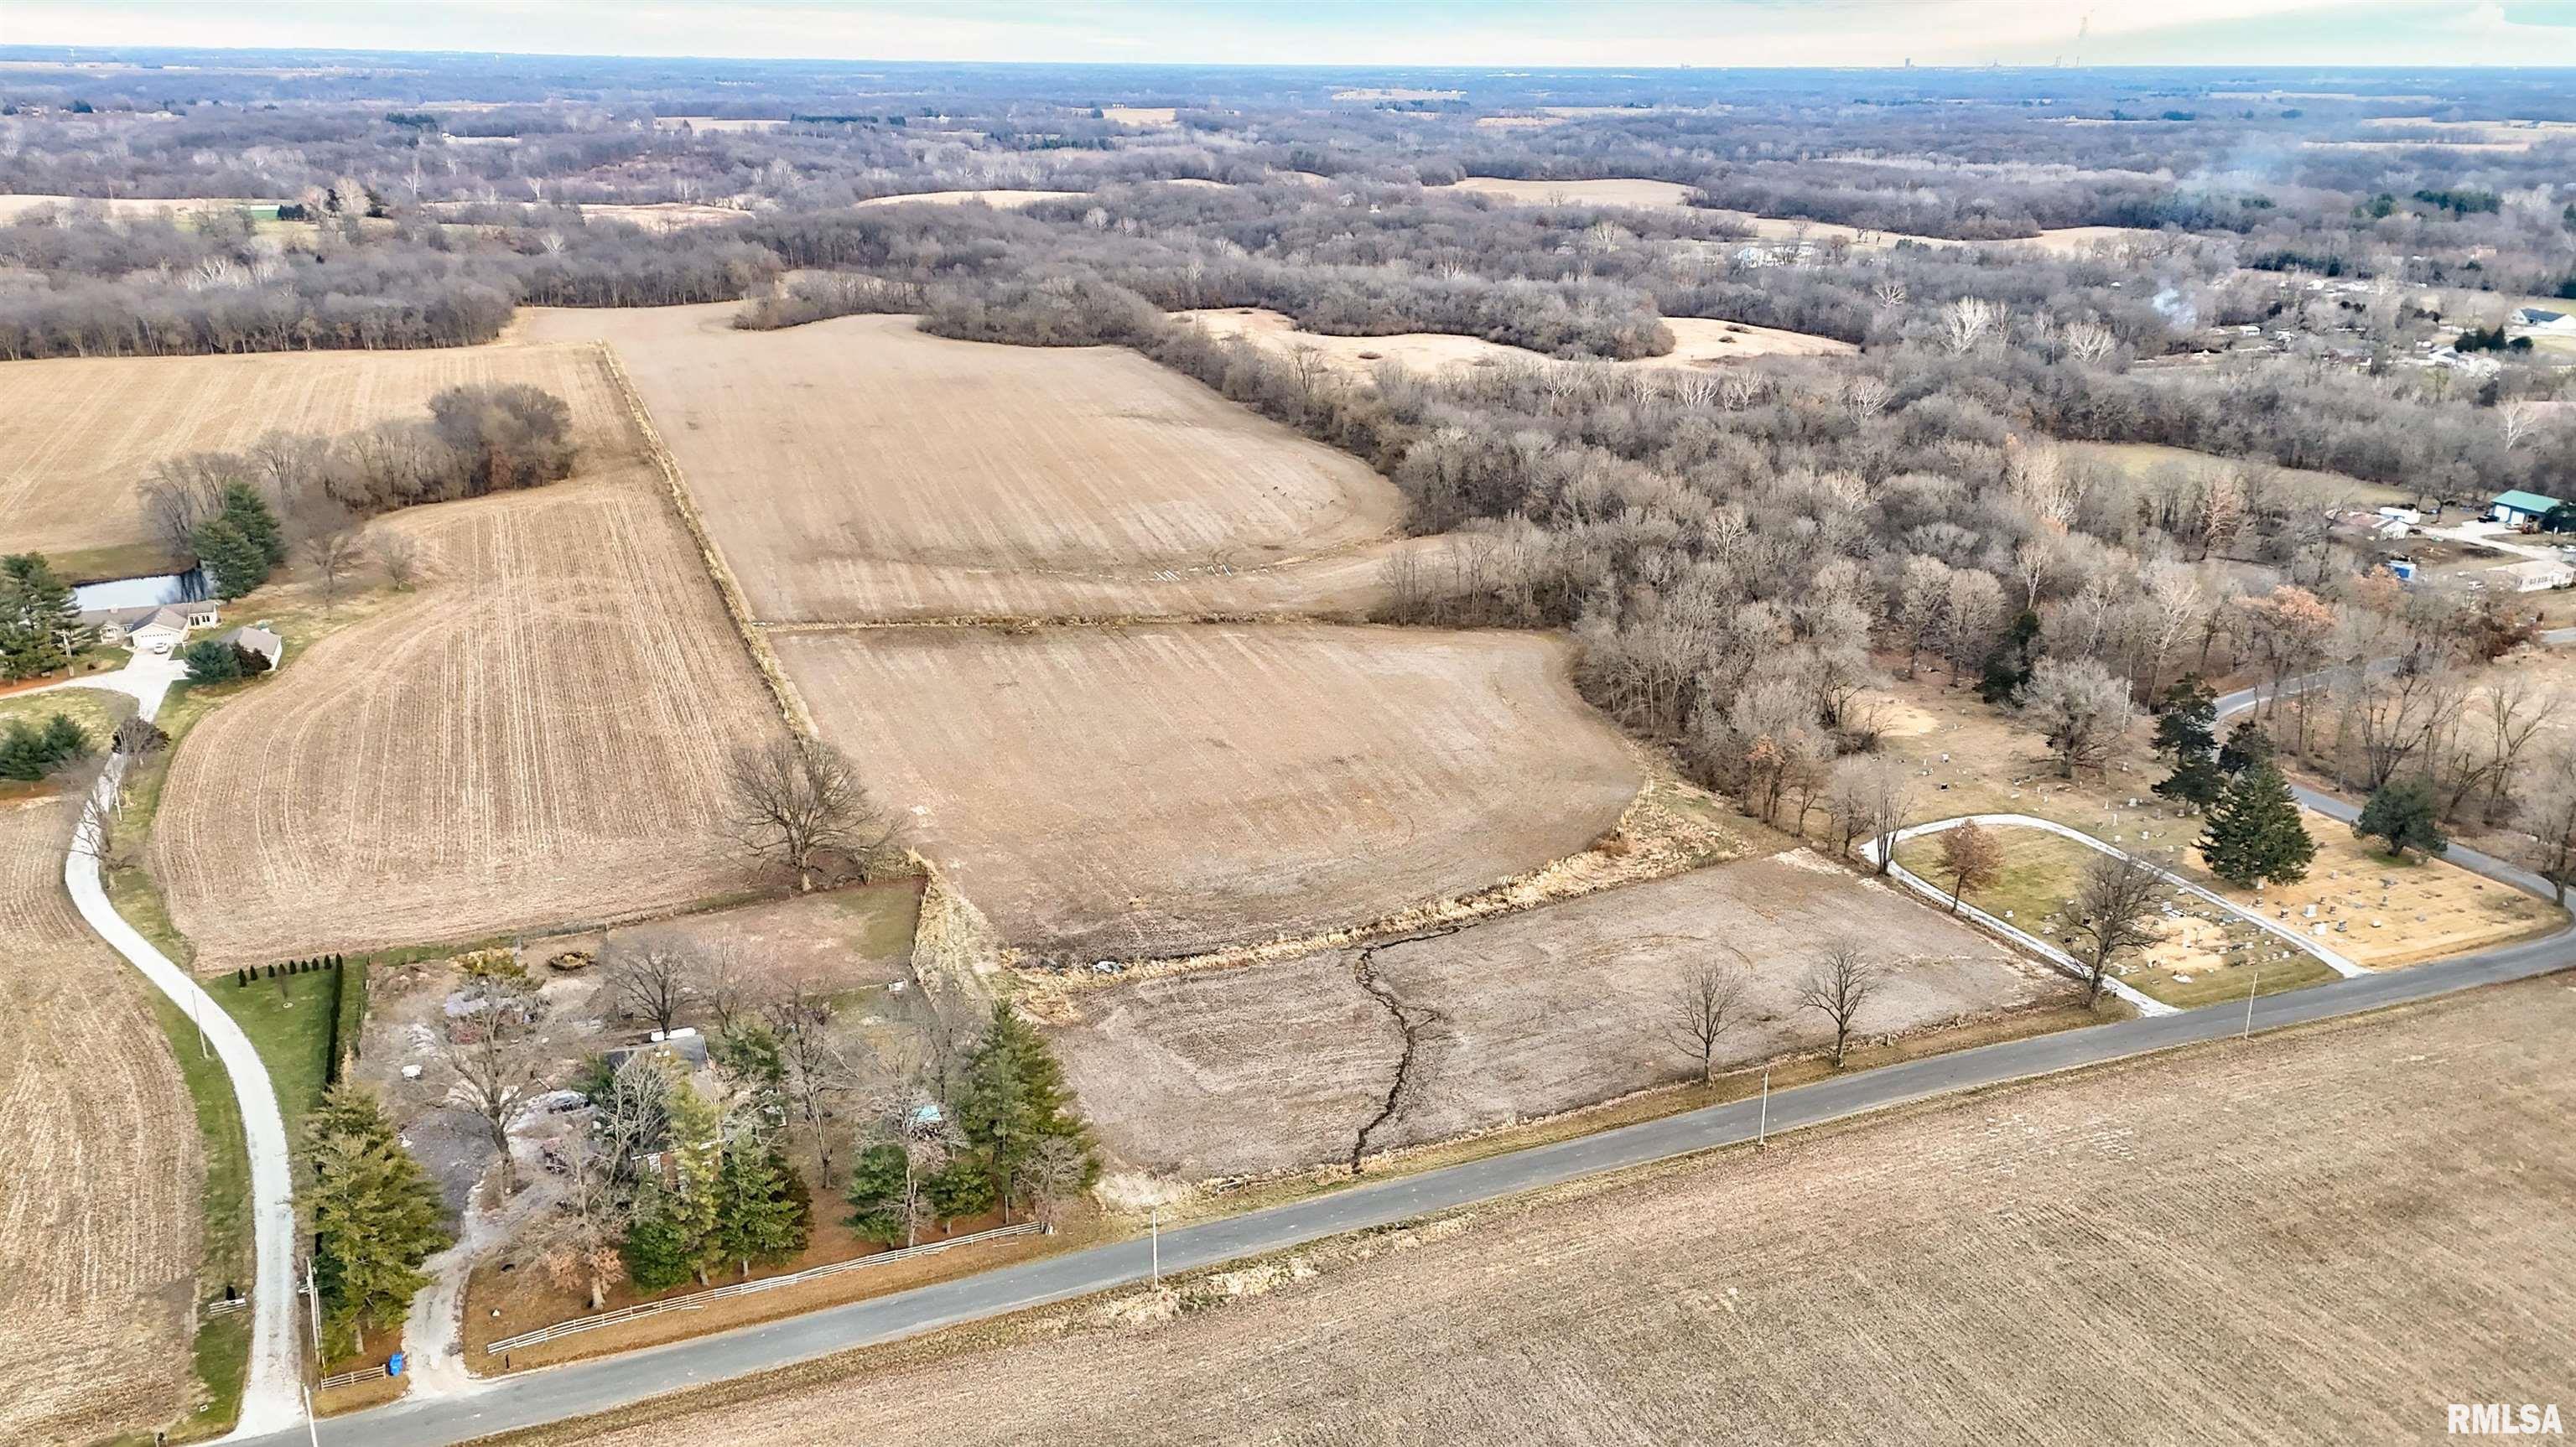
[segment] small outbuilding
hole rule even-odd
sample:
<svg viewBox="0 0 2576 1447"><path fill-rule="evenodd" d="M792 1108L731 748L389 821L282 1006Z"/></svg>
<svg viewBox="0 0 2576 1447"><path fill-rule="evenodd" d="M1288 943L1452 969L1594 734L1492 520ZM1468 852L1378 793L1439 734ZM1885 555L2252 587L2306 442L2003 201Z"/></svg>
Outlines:
<svg viewBox="0 0 2576 1447"><path fill-rule="evenodd" d="M267 670L274 670L282 659L283 643L279 635L262 626L250 625L234 629L222 636L222 641L262 659Z"/></svg>

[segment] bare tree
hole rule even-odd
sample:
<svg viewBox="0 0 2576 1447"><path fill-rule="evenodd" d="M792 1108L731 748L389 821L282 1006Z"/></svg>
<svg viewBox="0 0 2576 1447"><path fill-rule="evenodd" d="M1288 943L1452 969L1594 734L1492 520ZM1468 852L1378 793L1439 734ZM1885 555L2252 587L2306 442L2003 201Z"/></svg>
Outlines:
<svg viewBox="0 0 2576 1447"><path fill-rule="evenodd" d="M1097 1173L1098 1161L1088 1144L1076 1137L1052 1134L1040 1138L1015 1172L1014 1193L1034 1201L1039 1219L1052 1226L1057 1204L1081 1189Z"/></svg>
<svg viewBox="0 0 2576 1447"><path fill-rule="evenodd" d="M2002 319L2001 309L1982 297L1962 296L1942 307L1937 314L1941 343L1952 355L1961 355L1974 350L1993 332Z"/></svg>
<svg viewBox="0 0 2576 1447"><path fill-rule="evenodd" d="M1738 953L1738 965L1730 967L1705 962L1694 967L1673 992L1668 1003L1667 1034L1673 1045L1698 1064L1701 1083L1713 1081L1714 1062L1720 1041L1741 1021L1740 1004L1750 976L1750 964Z"/></svg>
<svg viewBox="0 0 2576 1447"><path fill-rule="evenodd" d="M304 559L321 579L326 612L336 605L344 578L356 567L361 554L360 545L354 533L343 528L318 533L304 541L301 549Z"/></svg>
<svg viewBox="0 0 2576 1447"><path fill-rule="evenodd" d="M2043 658L2036 664L2022 694L2020 706L2024 719L2044 735L2065 777L2072 778L2079 768L2103 766L2113 746L2141 717L2127 686L2094 658Z"/></svg>
<svg viewBox="0 0 2576 1447"><path fill-rule="evenodd" d="M1970 819L1941 833L1941 870L1953 879L1949 906L1954 914L1958 911L1963 893L1970 888L1984 890L2001 878L2003 863L2003 848L1992 833Z"/></svg>
<svg viewBox="0 0 2576 1447"><path fill-rule="evenodd" d="M2153 940L2149 917L2167 887L2154 865L2126 855L2100 853L2088 864L2069 909L2080 945L2074 953L2087 984L2087 1005L2098 1003L2111 971L2122 955Z"/></svg>
<svg viewBox="0 0 2576 1447"><path fill-rule="evenodd" d="M672 933L656 931L621 940L611 947L605 973L619 1014L651 1021L656 1029L666 1034L674 1028L682 1011L700 999L700 983L706 967L702 955L690 941Z"/></svg>
<svg viewBox="0 0 2576 1447"><path fill-rule="evenodd" d="M1902 761L1885 755L1851 755L1835 764L1827 802L1842 834L1843 852L1848 853L1853 839L1866 835L1873 841L1875 873L1885 874L1892 865L1895 837L1906 825L1914 808L1916 776Z"/></svg>
<svg viewBox="0 0 2576 1447"><path fill-rule="evenodd" d="M417 576L419 550L416 540L404 533L380 526L370 530L368 536L369 550L390 585L398 591L410 591Z"/></svg>
<svg viewBox="0 0 2576 1447"><path fill-rule="evenodd" d="M604 1309L608 1285L623 1271L618 1247L629 1221L625 1201L612 1172L610 1154L589 1131L573 1131L559 1143L564 1184L547 1230L539 1266L557 1288L585 1291L591 1312Z"/></svg>
<svg viewBox="0 0 2576 1447"><path fill-rule="evenodd" d="M793 734L762 745L738 748L728 762L725 773L728 818L735 841L756 857L782 859L796 874L799 893L811 891L824 852L838 852L863 862L890 842L899 830L899 820L874 804L846 756L829 744Z"/></svg>
<svg viewBox="0 0 2576 1447"><path fill-rule="evenodd" d="M548 1053L536 1030L543 1009L539 998L525 983L479 980L465 992L462 1011L450 1019L438 1056L449 1078L447 1103L477 1114L500 1157L502 1191L505 1196L517 1190L516 1164L511 1151L511 1129L529 1101L547 1088L541 1072Z"/></svg>
<svg viewBox="0 0 2576 1447"><path fill-rule="evenodd" d="M2532 835L2531 863L2535 872L2551 883L2557 903L2565 904L2568 884L2576 879L2576 753L2561 746L2544 755L2518 790L2515 814L2517 824Z"/></svg>
<svg viewBox="0 0 2576 1447"><path fill-rule="evenodd" d="M1877 992L1884 967L1865 956L1857 943L1847 940L1831 941L1801 982L1798 1004L1803 1008L1814 1009L1828 1016L1834 1031L1833 1065L1838 1069L1845 1063L1848 1040L1858 1013Z"/></svg>
<svg viewBox="0 0 2576 1447"><path fill-rule="evenodd" d="M783 1073L781 1087L789 1109L815 1144L822 1178L831 1178L833 1126L837 1106L857 1093L861 1073L857 1065L831 1038L833 1011L828 993L802 981L790 985L766 1002L760 1014L778 1044Z"/></svg>

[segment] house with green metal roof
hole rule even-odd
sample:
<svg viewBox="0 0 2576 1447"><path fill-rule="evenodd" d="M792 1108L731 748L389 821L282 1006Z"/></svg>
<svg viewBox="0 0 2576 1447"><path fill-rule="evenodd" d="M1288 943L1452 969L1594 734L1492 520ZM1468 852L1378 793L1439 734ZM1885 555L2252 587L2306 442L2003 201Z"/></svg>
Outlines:
<svg viewBox="0 0 2576 1447"><path fill-rule="evenodd" d="M2549 512L2561 505L2558 499L2522 490L2508 490L2496 496L2491 503L2490 516L2495 521L2517 527L2538 525Z"/></svg>

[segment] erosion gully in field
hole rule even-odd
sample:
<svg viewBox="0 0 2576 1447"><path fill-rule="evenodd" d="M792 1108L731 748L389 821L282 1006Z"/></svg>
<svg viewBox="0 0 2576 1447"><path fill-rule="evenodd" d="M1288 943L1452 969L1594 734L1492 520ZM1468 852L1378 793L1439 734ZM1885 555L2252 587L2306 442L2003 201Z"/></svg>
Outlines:
<svg viewBox="0 0 2576 1447"><path fill-rule="evenodd" d="M1860 1024L1866 1036L1898 1035L1974 1016L2070 999L2067 981L1886 887L1805 853L1735 861L1448 930L1275 963L1140 979L1070 996L1078 1021L1057 1028L1070 1075L1105 1141L1121 1158L1189 1178L1265 1174L1441 1139L1474 1130L1563 1112L1676 1080L1690 1063L1671 1039L1673 995L1695 968L1750 966L1743 1025L1722 1043L1721 1069L1818 1047L1831 1039L1822 1017L1796 1006L1797 981L1818 943L1843 934L1904 950Z"/></svg>

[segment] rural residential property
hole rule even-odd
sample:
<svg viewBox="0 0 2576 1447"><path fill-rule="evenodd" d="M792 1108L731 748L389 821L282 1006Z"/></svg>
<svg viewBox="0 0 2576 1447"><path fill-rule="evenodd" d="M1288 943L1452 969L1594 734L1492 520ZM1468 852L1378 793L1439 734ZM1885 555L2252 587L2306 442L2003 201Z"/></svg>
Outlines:
<svg viewBox="0 0 2576 1447"><path fill-rule="evenodd" d="M373 6L31 0L0 11L0 979L0 1434L33 1447L747 1443L2387 1443L2565 1435L2576 1372L2576 18L2538 0L2097 8L1940 0L988 4Z"/></svg>

